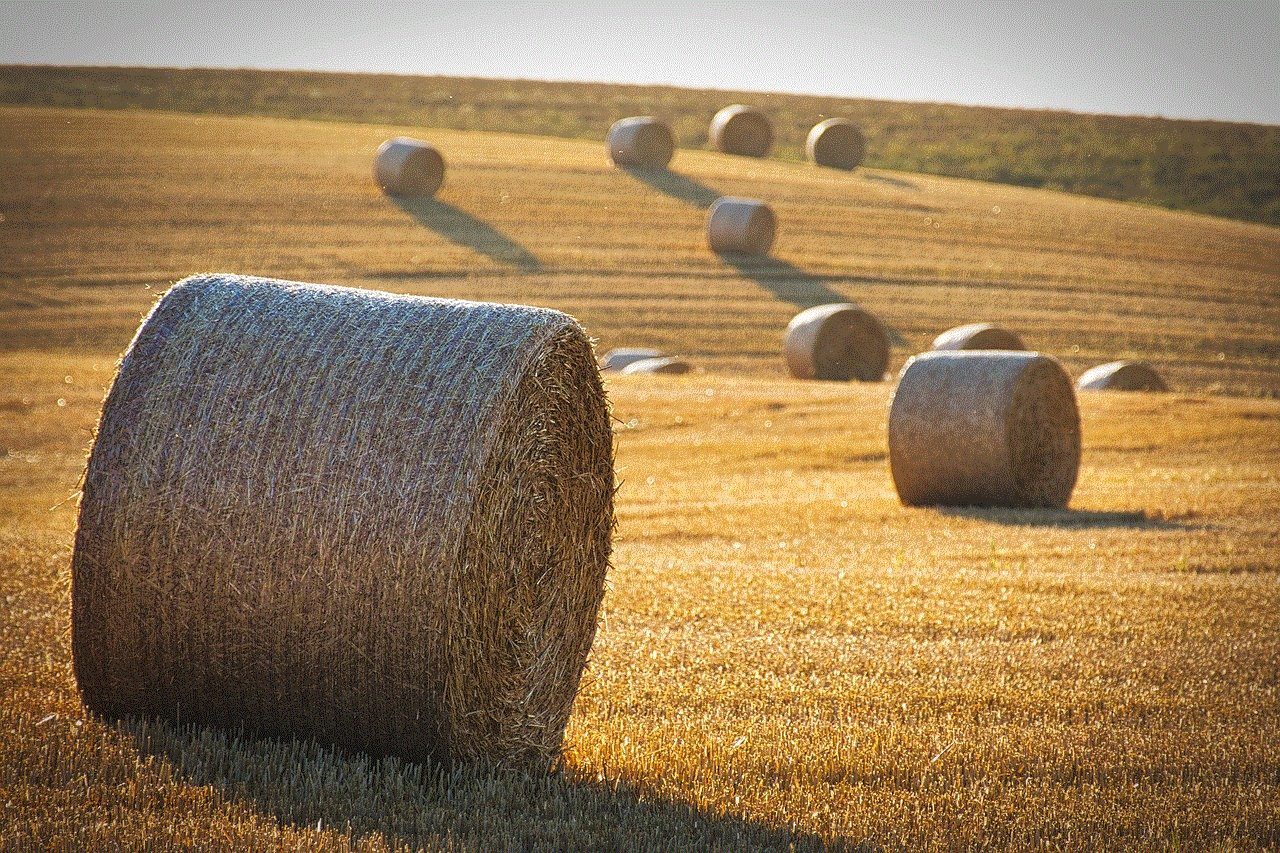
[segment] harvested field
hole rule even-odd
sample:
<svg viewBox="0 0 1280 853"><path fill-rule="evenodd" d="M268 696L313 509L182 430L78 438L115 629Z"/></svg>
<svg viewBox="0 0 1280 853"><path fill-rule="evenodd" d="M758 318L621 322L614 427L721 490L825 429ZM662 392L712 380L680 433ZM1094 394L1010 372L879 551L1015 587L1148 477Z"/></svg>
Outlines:
<svg viewBox="0 0 1280 853"><path fill-rule="evenodd" d="M680 149L661 183L611 167L597 140L572 141L415 128L3 107L0 117L0 485L0 850L178 849L348 851L433 850L1268 850L1280 843L1280 532L1280 260L1278 229L1056 194L860 168L855 173ZM560 309L579 318L601 353L622 345L678 353L696 367L686 376L607 376L619 479L614 564L588 669L566 733L564 769L545 778L477 767L441 778L417 764L133 720L117 728L86 712L76 693L70 658L70 560L80 479L107 383L142 314L173 280L211 270ZM893 383L800 382L786 378L781 335L802 306L852 301L882 319L892 339L891 374L944 328L977 316L1020 331L1075 376L1091 365L1127 357L1157 365L1171 393L1079 395L1083 457L1067 509L903 508L889 474L884 432ZM449 176L434 200L397 204L369 181L369 160L381 141L400 134L425 137L448 154ZM721 259L705 249L706 204L724 194L766 198L786 224L767 259Z"/></svg>

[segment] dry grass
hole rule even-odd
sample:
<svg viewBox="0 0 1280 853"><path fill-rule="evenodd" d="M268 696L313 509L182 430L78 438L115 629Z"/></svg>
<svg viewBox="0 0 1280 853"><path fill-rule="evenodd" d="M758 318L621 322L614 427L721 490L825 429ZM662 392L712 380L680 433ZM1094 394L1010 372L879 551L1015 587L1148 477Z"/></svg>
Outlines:
<svg viewBox="0 0 1280 853"><path fill-rule="evenodd" d="M680 150L671 164L678 181L653 186L610 167L598 143L430 133L451 164L436 205L401 209L371 186L367 159L380 141L407 129L5 109L0 195L0 571L0 850L156 849L295 850L477 849L1256 850L1280 847L1280 532L1280 402L1203 393L1207 390L1276 394L1280 236L1272 229L1046 194L903 175L838 172ZM151 724L114 728L83 712L69 669L69 564L77 483L112 365L160 286L198 269L226 269L438 295L532 302L574 312L607 348L630 343L687 355L709 373L609 378L620 482L615 562L591 665L568 729L565 772L543 779L475 769L440 779L416 766ZM1080 395L1084 455L1070 510L938 510L901 507L887 471L884 428L892 386L783 380L780 341L788 318L825 287L874 312L898 335L892 371L942 329L980 316L1023 331L1072 370L1127 355L1158 365L1175 393ZM770 264L731 266L705 251L701 189L768 197L786 223Z"/></svg>

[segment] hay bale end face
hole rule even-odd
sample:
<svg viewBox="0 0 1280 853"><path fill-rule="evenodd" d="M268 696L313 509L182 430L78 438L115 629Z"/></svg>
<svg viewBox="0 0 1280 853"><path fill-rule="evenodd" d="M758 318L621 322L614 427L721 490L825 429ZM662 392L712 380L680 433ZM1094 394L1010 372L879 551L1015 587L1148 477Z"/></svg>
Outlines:
<svg viewBox="0 0 1280 853"><path fill-rule="evenodd" d="M674 136L668 125L652 117L642 116L621 119L613 124L609 131L607 139L607 149L612 162L620 166L631 166L648 169L664 169L673 157L675 146Z"/></svg>
<svg viewBox="0 0 1280 853"><path fill-rule="evenodd" d="M785 332L784 355L790 375L800 379L881 381L888 365L889 345L886 331L877 318L855 305L847 303L834 303L810 308L798 313L790 322Z"/></svg>
<svg viewBox="0 0 1280 853"><path fill-rule="evenodd" d="M845 118L833 117L820 122L811 129L806 140L806 154L809 160L817 165L847 170L852 170L861 164L865 155L865 139L857 125Z"/></svg>
<svg viewBox="0 0 1280 853"><path fill-rule="evenodd" d="M776 237L777 219L771 207L761 200L735 197L722 197L713 203L708 214L708 242L713 252L764 256L768 254Z"/></svg>
<svg viewBox="0 0 1280 853"><path fill-rule="evenodd" d="M383 142L375 154L374 175L376 183L387 195L409 197L432 197L442 184L445 168L443 156L426 142L408 137L399 137Z"/></svg>
<svg viewBox="0 0 1280 853"><path fill-rule="evenodd" d="M749 106L734 104L723 108L714 115L709 126L709 140L713 149L726 153L754 157L765 157L770 151L773 141L773 131L771 123L763 113Z"/></svg>
<svg viewBox="0 0 1280 853"><path fill-rule="evenodd" d="M555 760L595 631L611 542L613 477L610 420L588 338L572 319L558 312L214 274L185 279L159 300L129 345L107 398L86 472L72 563L72 648L76 680L86 705L104 715L140 714L315 740L368 753L444 762L484 759L542 769Z"/></svg>
<svg viewBox="0 0 1280 853"><path fill-rule="evenodd" d="M1014 333L990 323L972 323L951 328L937 336L932 344L931 349L936 351L957 350L998 350L1025 351L1026 347L1020 337Z"/></svg>
<svg viewBox="0 0 1280 853"><path fill-rule="evenodd" d="M1162 377L1152 368L1145 363L1133 361L1116 361L1093 367L1081 375L1077 383L1077 388L1081 390L1103 390L1165 392L1168 388Z"/></svg>
<svg viewBox="0 0 1280 853"><path fill-rule="evenodd" d="M1062 507L1067 504L1078 474L1081 446L1079 414L1071 382L1058 362L1037 352L929 352L911 358L902 372L890 406L888 437L891 474L900 499L906 505Z"/></svg>
<svg viewBox="0 0 1280 853"><path fill-rule="evenodd" d="M658 358L663 355L659 350L650 348L632 347L611 349L600 361L602 370L615 371L620 371L629 364L641 360Z"/></svg>
<svg viewBox="0 0 1280 853"><path fill-rule="evenodd" d="M637 360L630 363L623 367L620 372L625 375L646 374L671 375L682 375L690 372L691 366L687 361L674 357L657 357Z"/></svg>

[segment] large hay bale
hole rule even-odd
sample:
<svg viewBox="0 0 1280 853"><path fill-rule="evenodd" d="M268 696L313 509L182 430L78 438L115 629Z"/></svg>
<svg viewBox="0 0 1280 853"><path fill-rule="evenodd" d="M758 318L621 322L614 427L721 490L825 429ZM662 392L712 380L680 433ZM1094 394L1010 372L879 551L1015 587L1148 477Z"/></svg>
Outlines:
<svg viewBox="0 0 1280 853"><path fill-rule="evenodd" d="M1038 353L981 351L977 352L929 352L911 358L903 370L891 404L888 422L888 442L892 477L901 501L907 505L1006 506L1061 507L1067 504L1078 472L1081 445L1079 413L1070 379L1057 361Z"/></svg>
<svg viewBox="0 0 1280 853"><path fill-rule="evenodd" d="M775 239L777 224L776 216L769 205L760 200L736 197L721 197L713 203L708 214L708 241L712 251L764 256L768 254Z"/></svg>
<svg viewBox="0 0 1280 853"><path fill-rule="evenodd" d="M383 142L375 154L374 169L375 182L387 195L413 197L430 197L438 190L443 181L445 165L441 154L426 142L408 137L398 137Z"/></svg>
<svg viewBox="0 0 1280 853"><path fill-rule="evenodd" d="M1003 350L1022 351L1027 349L1019 336L1014 333L990 323L973 323L952 328L938 335L933 341L931 349L939 351L954 350Z"/></svg>
<svg viewBox="0 0 1280 853"><path fill-rule="evenodd" d="M847 170L852 170L862 163L865 153L865 139L858 126L848 119L837 117L832 117L818 123L810 130L806 140L806 154L809 160L818 165Z"/></svg>
<svg viewBox="0 0 1280 853"><path fill-rule="evenodd" d="M426 298L214 274L177 283L152 309L125 354L107 399L85 477L72 565L72 644L75 674L86 705L103 715L142 714L315 740L372 753L441 761L487 759L544 768L557 754L596 626L611 542L613 477L610 421L588 339L573 319L551 310Z"/></svg>
<svg viewBox="0 0 1280 853"><path fill-rule="evenodd" d="M713 148L725 153L762 158L768 154L773 142L773 130L770 121L757 109L741 104L725 106L713 116L709 126L709 140Z"/></svg>
<svg viewBox="0 0 1280 853"><path fill-rule="evenodd" d="M889 355L888 336L882 324L871 314L850 303L834 303L809 308L795 315L787 326L784 343L785 360L791 376L802 379L881 381L887 367Z"/></svg>
<svg viewBox="0 0 1280 853"><path fill-rule="evenodd" d="M635 347L626 347L611 349L600 361L602 370L620 371L629 364L636 361L661 357L662 353L658 349Z"/></svg>
<svg viewBox="0 0 1280 853"><path fill-rule="evenodd" d="M655 169L665 168L672 158L675 150L674 136L668 125L650 116L641 116L621 119L613 124L608 132L607 147L610 158L616 165Z"/></svg>
<svg viewBox="0 0 1280 853"><path fill-rule="evenodd" d="M1077 382L1077 390L1107 390L1164 392L1169 389L1161 376L1150 366L1141 362L1120 360L1096 366L1083 373Z"/></svg>

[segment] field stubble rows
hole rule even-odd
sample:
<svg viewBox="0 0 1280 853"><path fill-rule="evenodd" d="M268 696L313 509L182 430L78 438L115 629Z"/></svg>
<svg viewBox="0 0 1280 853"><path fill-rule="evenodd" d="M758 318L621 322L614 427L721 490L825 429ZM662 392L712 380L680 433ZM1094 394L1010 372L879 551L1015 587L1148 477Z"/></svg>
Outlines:
<svg viewBox="0 0 1280 853"><path fill-rule="evenodd" d="M451 165L439 203L404 210L371 189L368 157L381 139L405 129L133 114L4 109L18 138L3 142L0 322L0 693L1 849L562 849L1268 849L1280 844L1280 628L1280 533L1280 403L1199 393L1208 387L1263 396L1278 388L1276 229L1047 194L906 175L844 174L681 150L663 188L607 166L600 147L572 141L430 132ZM574 312L605 347L656 344L707 368L687 377L610 379L620 485L615 560L593 660L570 726L565 773L539 781L480 771L436 780L419 767L135 722L118 729L83 714L69 669L67 568L80 472L114 362L148 305L174 278L213 268L465 298L534 302ZM781 381L780 330L801 303L834 292L872 309L900 335L891 369L948 324L990 317L1015 328L1077 372L1092 361L1138 354L1169 374L1176 394L1082 394L1084 461L1070 511L946 511L900 507L886 471L884 425L891 386ZM768 197L784 223L773 261L732 264L703 248L703 204L708 190Z"/></svg>

